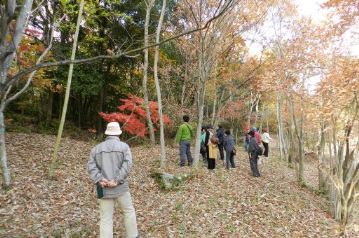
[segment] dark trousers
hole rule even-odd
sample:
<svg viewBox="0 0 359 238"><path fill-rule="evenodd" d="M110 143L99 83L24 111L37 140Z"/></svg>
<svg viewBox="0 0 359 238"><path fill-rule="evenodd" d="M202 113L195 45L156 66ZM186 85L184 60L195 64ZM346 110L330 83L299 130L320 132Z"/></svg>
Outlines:
<svg viewBox="0 0 359 238"><path fill-rule="evenodd" d="M208 159L208 169L212 170L215 169L216 161L215 159Z"/></svg>
<svg viewBox="0 0 359 238"><path fill-rule="evenodd" d="M202 153L201 153L203 160L204 163L207 163L207 154L208 153L204 152Z"/></svg>
<svg viewBox="0 0 359 238"><path fill-rule="evenodd" d="M266 157L268 157L269 151L269 144L264 142L262 142L262 143L264 147L264 151L263 155Z"/></svg>
<svg viewBox="0 0 359 238"><path fill-rule="evenodd" d="M180 166L184 166L186 158L187 158L188 162L188 165L192 165L193 160L192 157L190 149L190 142L188 141L181 140L180 143Z"/></svg>
<svg viewBox="0 0 359 238"><path fill-rule="evenodd" d="M220 160L224 160L224 147L222 143L220 144L218 144L218 148L220 153Z"/></svg>
<svg viewBox="0 0 359 238"><path fill-rule="evenodd" d="M207 147L205 145L201 145L200 154L202 155L203 161L203 162L207 164Z"/></svg>
<svg viewBox="0 0 359 238"><path fill-rule="evenodd" d="M234 157L233 153L231 152L233 151L226 151L226 169L230 169L229 168L231 164L231 168L235 168Z"/></svg>
<svg viewBox="0 0 359 238"><path fill-rule="evenodd" d="M254 154L251 154L250 161L250 165L253 176L258 177L260 176L260 173L258 167L258 156L255 152Z"/></svg>

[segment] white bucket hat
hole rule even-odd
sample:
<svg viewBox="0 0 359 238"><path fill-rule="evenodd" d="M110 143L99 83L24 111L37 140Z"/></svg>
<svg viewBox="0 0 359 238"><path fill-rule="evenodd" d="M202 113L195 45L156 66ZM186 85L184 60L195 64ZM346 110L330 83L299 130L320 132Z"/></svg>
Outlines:
<svg viewBox="0 0 359 238"><path fill-rule="evenodd" d="M105 132L105 135L121 135L122 133L122 129L121 131L120 126L118 122L111 122L107 124L107 128Z"/></svg>

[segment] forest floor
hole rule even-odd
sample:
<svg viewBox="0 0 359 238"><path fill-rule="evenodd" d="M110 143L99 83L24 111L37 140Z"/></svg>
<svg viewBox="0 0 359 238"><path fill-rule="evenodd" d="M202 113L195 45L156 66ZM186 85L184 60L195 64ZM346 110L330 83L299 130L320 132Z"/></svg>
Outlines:
<svg viewBox="0 0 359 238"><path fill-rule="evenodd" d="M328 200L311 189L298 185L294 171L286 166L273 155L268 162L260 166L262 177L254 178L250 175L249 162L242 150L236 156L237 168L227 171L220 162L214 172L209 172L201 163L198 172L174 191L163 191L151 175L159 165L158 159L159 147L139 146L132 148L134 167L129 180L131 192L136 210L139 229L142 237L292 237L338 237L339 225L330 217ZM89 152L94 143L63 138L59 165L55 180L46 179L55 137L46 135L9 133L7 137L8 158L13 180L13 188L6 192L0 191L0 237L98 237L98 222L99 212L94 187L90 182L87 173L87 164ZM167 148L167 172L175 174L191 172L189 167L178 168L178 148ZM114 225L115 237L123 237L122 215L117 207ZM353 224L347 236L351 238L359 237L359 224Z"/></svg>

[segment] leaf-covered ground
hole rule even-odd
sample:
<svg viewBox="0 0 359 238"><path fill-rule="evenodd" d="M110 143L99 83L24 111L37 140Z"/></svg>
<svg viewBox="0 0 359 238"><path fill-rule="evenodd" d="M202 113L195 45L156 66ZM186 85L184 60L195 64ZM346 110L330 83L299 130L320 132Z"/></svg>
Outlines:
<svg viewBox="0 0 359 238"><path fill-rule="evenodd" d="M293 171L273 157L268 163L261 167L262 178L251 177L247 158L242 151L236 158L237 168L227 171L218 163L215 172L209 172L202 165L196 175L179 187L177 191L164 192L150 175L158 166L159 147L154 148L141 146L133 148L134 168L130 178L130 187L137 214L139 229L143 237L338 237L338 226L329 213L327 199L317 195L311 190L297 185ZM11 134L7 136L9 163L14 183L13 189L7 192L1 191L0 198L0 237L98 237L98 218L99 214L93 186L88 179L86 167L89 151L94 144L87 142L63 139L59 167L56 173L56 180L47 180L49 161L55 137L35 134ZM177 168L178 153L176 148L168 148L168 173L190 172L190 167ZM115 217L115 237L123 237L122 217L118 208ZM359 237L359 231L353 228L348 237Z"/></svg>

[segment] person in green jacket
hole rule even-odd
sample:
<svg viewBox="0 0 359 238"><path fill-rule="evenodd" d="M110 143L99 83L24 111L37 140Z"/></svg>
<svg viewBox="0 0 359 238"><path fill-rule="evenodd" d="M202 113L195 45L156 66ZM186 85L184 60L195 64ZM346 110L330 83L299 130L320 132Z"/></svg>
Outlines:
<svg viewBox="0 0 359 238"><path fill-rule="evenodd" d="M187 122L189 122L189 116L184 114L183 119L184 123L181 124L178 129L177 132L175 139L176 143L179 143L180 161L180 166L185 166L186 156L188 161L188 165L191 166L193 161L191 154L190 147L190 145L193 133L193 129L191 125Z"/></svg>

